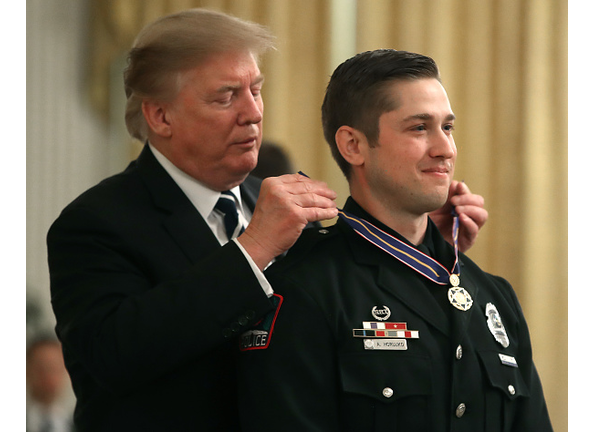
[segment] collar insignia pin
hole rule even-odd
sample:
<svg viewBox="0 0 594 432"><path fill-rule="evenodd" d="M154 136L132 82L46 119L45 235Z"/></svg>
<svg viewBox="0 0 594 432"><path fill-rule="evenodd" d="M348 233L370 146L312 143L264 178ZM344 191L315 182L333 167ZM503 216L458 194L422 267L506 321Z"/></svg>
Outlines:
<svg viewBox="0 0 594 432"><path fill-rule="evenodd" d="M385 321L390 317L391 313L390 309L386 306L384 305L380 308L377 307L379 306L374 306L372 309L371 313L373 317L379 321Z"/></svg>

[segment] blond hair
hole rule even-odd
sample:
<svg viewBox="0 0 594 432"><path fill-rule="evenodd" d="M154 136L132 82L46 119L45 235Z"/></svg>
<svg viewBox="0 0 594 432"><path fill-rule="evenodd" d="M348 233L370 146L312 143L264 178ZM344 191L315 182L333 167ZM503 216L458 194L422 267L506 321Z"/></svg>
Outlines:
<svg viewBox="0 0 594 432"><path fill-rule="evenodd" d="M257 61L263 53L274 47L274 38L268 29L256 23L246 21L223 13L202 9L191 9L163 17L146 26L138 35L129 53L127 67L124 72L124 83L127 100L125 116L126 125L130 135L142 141L148 138L148 126L142 112L142 103L143 99L170 100L176 96L180 87L180 79L183 72L196 67L212 54L240 50L246 50L252 53Z"/></svg>

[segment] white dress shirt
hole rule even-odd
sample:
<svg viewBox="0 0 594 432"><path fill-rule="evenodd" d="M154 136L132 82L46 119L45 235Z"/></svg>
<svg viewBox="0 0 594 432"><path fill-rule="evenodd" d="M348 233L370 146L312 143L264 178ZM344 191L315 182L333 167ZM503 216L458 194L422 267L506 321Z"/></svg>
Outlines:
<svg viewBox="0 0 594 432"><path fill-rule="evenodd" d="M178 168L168 159L149 143L149 147L156 159L172 178L192 203L209 226L221 245L227 244L228 240L224 225L224 217L222 213L214 208L222 193L210 189ZM273 290L263 273L256 265L252 258L237 240L233 240L245 256L249 264L260 283L264 291L269 297L273 295ZM251 219L252 214L248 207L243 205L239 185L231 190L235 198L240 220L245 228Z"/></svg>

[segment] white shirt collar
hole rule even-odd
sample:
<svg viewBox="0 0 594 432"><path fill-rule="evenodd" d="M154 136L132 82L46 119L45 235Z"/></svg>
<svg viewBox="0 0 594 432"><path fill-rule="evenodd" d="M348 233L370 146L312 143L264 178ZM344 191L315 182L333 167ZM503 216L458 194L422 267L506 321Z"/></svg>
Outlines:
<svg viewBox="0 0 594 432"><path fill-rule="evenodd" d="M212 212L221 194L220 192L212 190L194 178L184 172L177 167L166 157L156 149L153 145L149 143L149 147L157 160L163 167L190 200L206 221ZM245 214L241 198L240 187L236 186L230 190L234 195L240 211Z"/></svg>

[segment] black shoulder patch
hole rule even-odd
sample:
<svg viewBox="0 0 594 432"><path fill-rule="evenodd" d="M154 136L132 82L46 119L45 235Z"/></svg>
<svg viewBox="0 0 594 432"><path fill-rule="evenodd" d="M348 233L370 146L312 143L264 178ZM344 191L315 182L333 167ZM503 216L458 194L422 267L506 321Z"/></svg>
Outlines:
<svg viewBox="0 0 594 432"><path fill-rule="evenodd" d="M278 294L273 294L271 300L276 308L267 314L262 320L255 324L253 328L242 334L240 340L240 350L245 351L268 348L273 332L275 323L283 301L283 297Z"/></svg>

